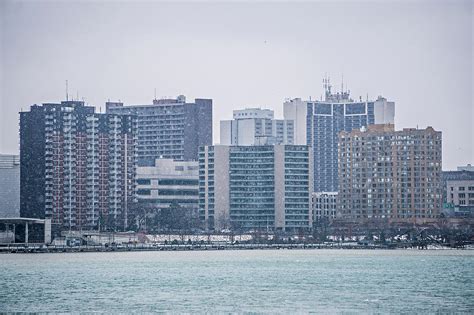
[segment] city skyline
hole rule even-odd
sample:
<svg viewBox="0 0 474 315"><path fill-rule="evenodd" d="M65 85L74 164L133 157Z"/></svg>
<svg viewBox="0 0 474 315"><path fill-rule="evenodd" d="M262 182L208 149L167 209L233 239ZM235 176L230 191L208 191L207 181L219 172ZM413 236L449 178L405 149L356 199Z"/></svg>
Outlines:
<svg viewBox="0 0 474 315"><path fill-rule="evenodd" d="M0 0L0 261L1 277L0 312L63 313L67 312L220 313L472 313L474 245L474 0L47 0Z"/></svg>
<svg viewBox="0 0 474 315"><path fill-rule="evenodd" d="M204 97L213 99L214 107L213 126L213 143L218 144L220 120L231 119L233 109L252 107L268 108L275 111L275 118L283 118L283 102L288 98L319 99L323 93L322 80L326 73L330 75L335 92L340 90L342 75L354 99L376 99L379 94L396 103L395 128L432 126L443 133L443 169L448 170L473 162L472 61L472 4L466 0L450 3L432 2L391 3L387 4L339 3L258 4L238 3L175 4L165 3L66 3L54 2L36 3L6 1L1 4L1 85L0 152L19 154L18 127L19 111L28 109L30 105L65 100L65 80L69 80L69 93L104 111L106 100L121 101L127 105L151 103L156 89L157 98L184 94L189 99Z"/></svg>

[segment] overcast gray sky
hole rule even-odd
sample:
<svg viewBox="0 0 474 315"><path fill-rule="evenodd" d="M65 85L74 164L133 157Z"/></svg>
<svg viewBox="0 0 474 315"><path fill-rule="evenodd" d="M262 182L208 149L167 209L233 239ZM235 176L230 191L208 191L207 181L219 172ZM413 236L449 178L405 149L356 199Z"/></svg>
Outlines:
<svg viewBox="0 0 474 315"><path fill-rule="evenodd" d="M69 80L70 94L76 95L103 110L105 101L119 99L128 104L151 103L156 88L158 97L185 94L189 100L199 97L214 99L214 141L219 142L219 120L231 118L233 109L256 106L274 109L277 117L282 116L282 104L285 98L300 97L306 99L310 96L319 98L323 91L321 82L325 72L330 75L334 86L339 89L342 72L353 98L381 95L396 102L396 128L432 126L443 133L443 169L453 169L459 165L474 163L473 56L473 9L471 1L327 2L293 3L187 3L79 1L1 1L0 6L1 29L0 38L0 153L18 153L18 112L34 103L57 102L65 99L65 79Z"/></svg>

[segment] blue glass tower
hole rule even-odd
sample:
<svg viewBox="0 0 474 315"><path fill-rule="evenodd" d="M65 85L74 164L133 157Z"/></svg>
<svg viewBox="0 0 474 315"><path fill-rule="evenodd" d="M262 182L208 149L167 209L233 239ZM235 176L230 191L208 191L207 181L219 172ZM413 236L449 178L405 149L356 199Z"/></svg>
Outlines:
<svg viewBox="0 0 474 315"><path fill-rule="evenodd" d="M394 102L389 102L384 98L380 96L374 101L352 100L349 95L349 91L332 94L329 79L324 79L325 99L320 101L303 101L299 99L294 99L284 103L285 119L295 120L295 144L305 144L311 146L313 150L314 166L314 192L338 192L338 134L342 131L350 131L373 124L394 124Z"/></svg>

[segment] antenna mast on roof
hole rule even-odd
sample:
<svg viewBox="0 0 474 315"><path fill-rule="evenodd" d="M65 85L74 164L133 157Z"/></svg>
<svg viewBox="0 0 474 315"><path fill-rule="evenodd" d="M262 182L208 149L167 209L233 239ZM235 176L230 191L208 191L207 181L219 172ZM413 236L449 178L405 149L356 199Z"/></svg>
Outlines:
<svg viewBox="0 0 474 315"><path fill-rule="evenodd" d="M325 75L325 78L323 80L323 87L325 91L325 99L328 100L330 98L331 94L331 90L330 77L327 76L327 72Z"/></svg>
<svg viewBox="0 0 474 315"><path fill-rule="evenodd" d="M154 100L156 100L156 87L154 90Z"/></svg>
<svg viewBox="0 0 474 315"><path fill-rule="evenodd" d="M66 101L68 101L68 80L65 81L66 89Z"/></svg>
<svg viewBox="0 0 474 315"><path fill-rule="evenodd" d="M344 76L342 72L341 90L341 94L344 94Z"/></svg>

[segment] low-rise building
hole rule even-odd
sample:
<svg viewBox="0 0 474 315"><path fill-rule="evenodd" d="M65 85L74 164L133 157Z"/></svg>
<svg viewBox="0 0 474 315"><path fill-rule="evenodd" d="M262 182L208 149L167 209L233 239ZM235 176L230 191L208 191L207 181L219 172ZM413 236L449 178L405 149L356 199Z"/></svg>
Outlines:
<svg viewBox="0 0 474 315"><path fill-rule="evenodd" d="M0 217L20 217L20 160L18 155L14 155L0 154Z"/></svg>
<svg viewBox="0 0 474 315"><path fill-rule="evenodd" d="M139 203L146 203L154 206L158 209L163 208L168 208L172 205L178 205L181 207L198 210L198 161L175 161L171 159L156 159L153 166L143 166L137 167L137 177L136 181L137 187L137 198Z"/></svg>
<svg viewBox="0 0 474 315"><path fill-rule="evenodd" d="M317 192L312 194L313 200L314 218L314 222L328 221L336 218L337 201L337 197L338 193L336 192Z"/></svg>
<svg viewBox="0 0 474 315"><path fill-rule="evenodd" d="M474 166L470 164L465 165L467 166L459 166L457 167L457 171L465 171L474 172Z"/></svg>
<svg viewBox="0 0 474 315"><path fill-rule="evenodd" d="M474 215L474 168L469 165L467 166L462 166L457 168L457 171L447 171L443 172L443 198L444 204L442 212L449 216L469 216Z"/></svg>

